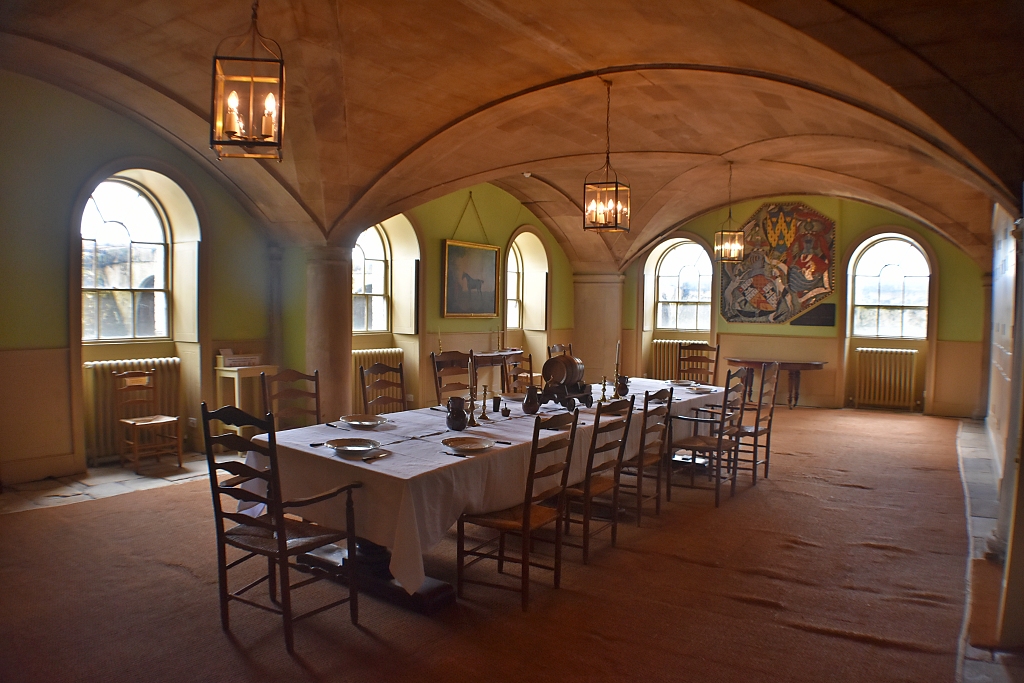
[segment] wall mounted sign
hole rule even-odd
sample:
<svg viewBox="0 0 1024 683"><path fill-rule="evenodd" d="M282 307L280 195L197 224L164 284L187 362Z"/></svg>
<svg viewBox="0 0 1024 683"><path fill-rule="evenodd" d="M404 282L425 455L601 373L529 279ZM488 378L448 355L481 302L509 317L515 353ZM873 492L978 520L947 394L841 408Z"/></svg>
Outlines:
<svg viewBox="0 0 1024 683"><path fill-rule="evenodd" d="M499 248L495 246L485 245L449 240L444 241L444 309L443 314L445 318L472 317L498 317L498 276Z"/></svg>
<svg viewBox="0 0 1024 683"><path fill-rule="evenodd" d="M741 263L722 263L721 315L728 322L785 323L833 293L835 222L804 203L765 203L743 224L745 256Z"/></svg>

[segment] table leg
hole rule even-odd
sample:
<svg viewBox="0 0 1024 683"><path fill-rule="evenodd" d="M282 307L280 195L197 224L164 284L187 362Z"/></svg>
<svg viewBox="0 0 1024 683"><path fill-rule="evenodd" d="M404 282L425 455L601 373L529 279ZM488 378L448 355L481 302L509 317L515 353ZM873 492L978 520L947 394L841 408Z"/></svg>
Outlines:
<svg viewBox="0 0 1024 683"><path fill-rule="evenodd" d="M799 399L801 371L799 370L789 370L789 394L788 401L790 410L798 404Z"/></svg>

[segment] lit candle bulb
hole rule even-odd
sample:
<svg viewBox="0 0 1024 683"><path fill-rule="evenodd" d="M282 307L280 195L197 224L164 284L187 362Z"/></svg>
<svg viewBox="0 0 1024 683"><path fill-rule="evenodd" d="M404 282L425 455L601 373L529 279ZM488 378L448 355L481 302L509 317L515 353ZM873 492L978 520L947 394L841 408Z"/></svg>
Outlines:
<svg viewBox="0 0 1024 683"><path fill-rule="evenodd" d="M267 95L265 102L265 111L262 120L262 136L265 138L273 138L275 125L276 111L276 98L272 92Z"/></svg>
<svg viewBox="0 0 1024 683"><path fill-rule="evenodd" d="M226 122L224 128L224 132L226 136L240 135L244 132L241 128L238 115L238 109L239 99L236 91L232 91L228 97L227 104L228 106Z"/></svg>

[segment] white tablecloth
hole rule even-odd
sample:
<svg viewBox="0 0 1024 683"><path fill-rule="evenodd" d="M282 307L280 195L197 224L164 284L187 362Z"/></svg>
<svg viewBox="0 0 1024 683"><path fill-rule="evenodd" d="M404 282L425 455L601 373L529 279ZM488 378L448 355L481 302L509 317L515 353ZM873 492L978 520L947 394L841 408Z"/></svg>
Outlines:
<svg viewBox="0 0 1024 683"><path fill-rule="evenodd" d="M472 458L448 456L441 440L459 433L446 431L444 411L424 409L386 415L390 422L372 430L338 429L320 425L278 432L277 439L281 483L285 499L304 497L359 480L364 486L354 492L357 535L391 549L390 571L411 594L425 581L422 553L438 543L463 512L487 512L511 507L523 501L535 416L524 415L519 403L509 403L513 415L509 419L493 413L492 420L460 434L512 442L512 446L498 445ZM309 445L347 437L365 437L379 442L391 455L368 463L340 458L332 449ZM582 408L570 472L570 484L583 480L596 406L591 409ZM301 510L301 516L330 527L345 528L345 513L343 496ZM636 413L631 424L628 451L635 452L639 444L640 421L644 392L662 389L670 384L657 380L630 379L630 393L636 395ZM721 401L721 389L705 396L675 386L672 414L688 413L693 408ZM247 464L265 467L264 458L250 451ZM563 409L550 403L541 408L541 415L559 412ZM541 442L558 437L558 433L542 431Z"/></svg>

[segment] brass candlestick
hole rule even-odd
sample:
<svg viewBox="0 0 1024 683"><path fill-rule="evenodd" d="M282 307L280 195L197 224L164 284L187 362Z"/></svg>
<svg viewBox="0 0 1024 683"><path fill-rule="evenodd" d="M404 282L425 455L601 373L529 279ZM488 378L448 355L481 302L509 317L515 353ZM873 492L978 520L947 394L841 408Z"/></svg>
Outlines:
<svg viewBox="0 0 1024 683"><path fill-rule="evenodd" d="M471 391L470 396L469 416L468 418L467 427L475 427L479 426L475 418L475 400L474 393Z"/></svg>
<svg viewBox="0 0 1024 683"><path fill-rule="evenodd" d="M490 421L491 419L486 412L488 385L483 385L482 405L482 409L478 420L485 421Z"/></svg>
<svg viewBox="0 0 1024 683"><path fill-rule="evenodd" d="M598 402L602 403L607 402L606 389L606 376L602 376L602 389L601 396Z"/></svg>
<svg viewBox="0 0 1024 683"><path fill-rule="evenodd" d="M613 400L617 400L623 397L619 395L618 386L618 380L620 369L620 364L616 363L614 367L614 379L613 388L614 386Z"/></svg>

